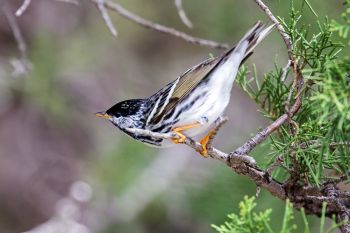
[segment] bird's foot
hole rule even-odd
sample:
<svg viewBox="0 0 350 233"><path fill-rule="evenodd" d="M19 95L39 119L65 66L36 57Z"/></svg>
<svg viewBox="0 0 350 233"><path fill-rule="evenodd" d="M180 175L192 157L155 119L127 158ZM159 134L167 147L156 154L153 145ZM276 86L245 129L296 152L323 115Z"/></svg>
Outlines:
<svg viewBox="0 0 350 233"><path fill-rule="evenodd" d="M185 125L172 129L172 132L176 134L179 137L175 138L171 138L172 142L176 143L177 144L185 142L186 138L186 137L182 132L182 131L197 127L201 125L199 122L196 122L196 123Z"/></svg>
<svg viewBox="0 0 350 233"><path fill-rule="evenodd" d="M173 131L178 137L179 138L171 138L172 142L174 142L176 144L182 143L186 140L186 136L183 134L179 132Z"/></svg>
<svg viewBox="0 0 350 233"><path fill-rule="evenodd" d="M211 139L214 134L216 133L215 130L210 130L212 131L209 131L207 135L203 137L200 141L200 143L202 147L202 151L200 151L200 154L204 157L206 158L208 154L208 143Z"/></svg>
<svg viewBox="0 0 350 233"><path fill-rule="evenodd" d="M203 157L207 157L208 151L208 147L211 147L211 142L222 125L226 122L227 122L228 118L226 117L222 117L220 116L215 122L215 127L210 130L205 137L203 137L200 141L201 147L202 145L202 150L200 153Z"/></svg>

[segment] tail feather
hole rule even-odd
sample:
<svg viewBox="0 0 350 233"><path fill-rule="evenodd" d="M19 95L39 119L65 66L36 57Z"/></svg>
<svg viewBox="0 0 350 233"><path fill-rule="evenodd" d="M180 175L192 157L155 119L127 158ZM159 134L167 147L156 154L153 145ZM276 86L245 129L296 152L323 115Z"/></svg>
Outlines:
<svg viewBox="0 0 350 233"><path fill-rule="evenodd" d="M248 46L246 50L244 59L243 59L242 63L252 54L255 47L271 32L275 25L276 24L273 24L267 27L260 21L258 21L253 27L250 31L248 31L245 35L240 41L236 47L245 41L248 41Z"/></svg>
<svg viewBox="0 0 350 233"><path fill-rule="evenodd" d="M231 54L233 54L237 52L241 52L242 46L246 47L244 53L244 57L243 57L240 65L242 65L253 53L254 48L272 31L275 25L276 24L273 24L267 27L260 21L258 21L242 38L235 47L226 52L226 56L225 54L223 61L229 58ZM248 46L246 46L246 43L248 43Z"/></svg>

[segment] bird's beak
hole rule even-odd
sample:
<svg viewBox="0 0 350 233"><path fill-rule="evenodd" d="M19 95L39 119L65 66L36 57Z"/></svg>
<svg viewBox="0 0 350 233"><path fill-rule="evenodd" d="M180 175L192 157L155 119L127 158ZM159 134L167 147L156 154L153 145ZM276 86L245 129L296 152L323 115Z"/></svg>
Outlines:
<svg viewBox="0 0 350 233"><path fill-rule="evenodd" d="M102 112L97 112L99 113L95 113L95 116L104 118L105 119L110 119L113 117L111 116L106 113Z"/></svg>

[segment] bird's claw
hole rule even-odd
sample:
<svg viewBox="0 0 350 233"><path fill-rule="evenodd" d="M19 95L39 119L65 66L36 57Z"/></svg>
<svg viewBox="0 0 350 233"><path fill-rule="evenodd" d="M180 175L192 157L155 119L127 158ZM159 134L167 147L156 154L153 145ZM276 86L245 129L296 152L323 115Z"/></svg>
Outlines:
<svg viewBox="0 0 350 233"><path fill-rule="evenodd" d="M181 133L174 131L174 133L175 133L177 137L171 138L172 142L177 143L175 144L179 144L185 142L186 138L186 136Z"/></svg>
<svg viewBox="0 0 350 233"><path fill-rule="evenodd" d="M184 143L186 139L186 136L181 132L188 129L195 128L201 125L199 122L195 122L197 123L194 123L177 127L173 129L172 128L172 132L176 134L178 137L179 138L174 138L170 139L175 143L177 144L181 143Z"/></svg>
<svg viewBox="0 0 350 233"><path fill-rule="evenodd" d="M202 151L201 149L200 153L204 158L206 158L208 157L208 150L207 146L210 139L211 135L209 132L205 137L200 140L200 143L202 147Z"/></svg>

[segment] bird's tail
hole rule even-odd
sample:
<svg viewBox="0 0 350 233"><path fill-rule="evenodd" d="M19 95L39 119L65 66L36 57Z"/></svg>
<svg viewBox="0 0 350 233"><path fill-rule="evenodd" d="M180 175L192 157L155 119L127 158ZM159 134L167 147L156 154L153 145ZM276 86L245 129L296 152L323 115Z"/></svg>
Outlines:
<svg viewBox="0 0 350 233"><path fill-rule="evenodd" d="M239 44L243 42L244 41L248 41L248 47L245 55L248 56L251 54L256 46L270 33L275 25L276 24L273 24L267 27L260 21L258 21L253 27L250 31L248 31L240 41Z"/></svg>
<svg viewBox="0 0 350 233"><path fill-rule="evenodd" d="M228 51L224 57L224 60L230 59L231 56L238 53L242 55L244 55L241 61L240 65L242 65L249 57L252 54L255 47L270 33L275 25L276 24L273 24L267 27L260 21L258 21L242 38L235 47L234 47Z"/></svg>

